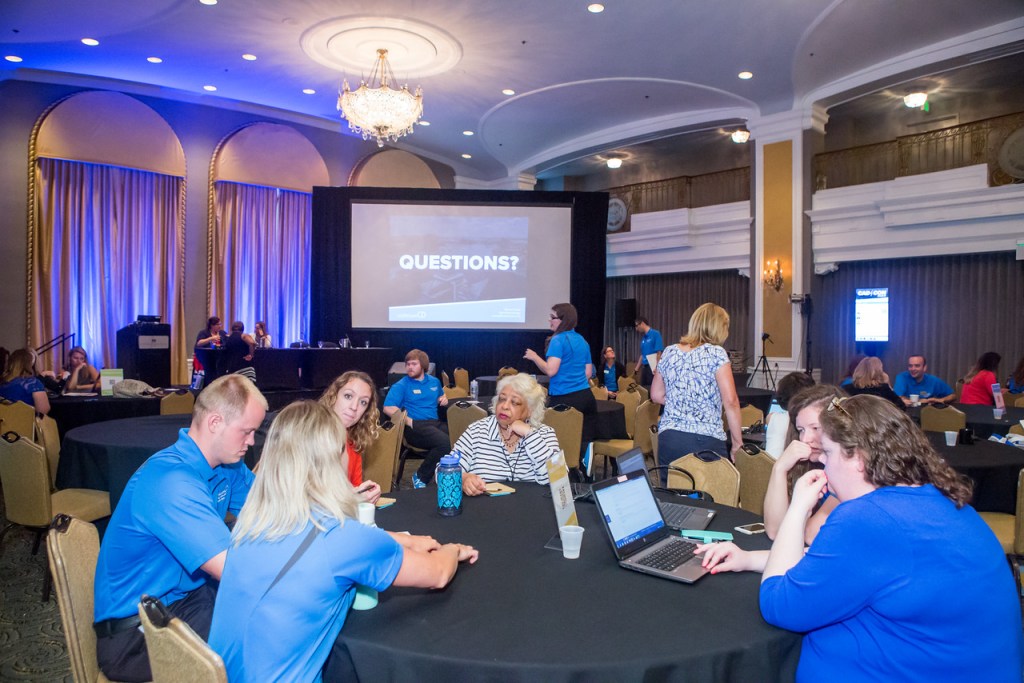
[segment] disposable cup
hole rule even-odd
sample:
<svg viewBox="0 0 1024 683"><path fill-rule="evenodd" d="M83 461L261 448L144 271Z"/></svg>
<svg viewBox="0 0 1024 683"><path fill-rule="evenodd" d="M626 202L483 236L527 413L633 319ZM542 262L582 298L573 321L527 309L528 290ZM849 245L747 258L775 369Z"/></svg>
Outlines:
<svg viewBox="0 0 1024 683"><path fill-rule="evenodd" d="M920 406L920 394L910 394L909 398L913 406Z"/></svg>
<svg viewBox="0 0 1024 683"><path fill-rule="evenodd" d="M356 585L356 593L351 608L358 611L365 611L376 607L378 603L378 593L375 589L360 585Z"/></svg>
<svg viewBox="0 0 1024 683"><path fill-rule="evenodd" d="M957 442L958 431L945 431L946 446L955 446Z"/></svg>
<svg viewBox="0 0 1024 683"><path fill-rule="evenodd" d="M358 518L359 522L365 525L375 525L375 512L376 508L373 503L365 502L360 502L358 505Z"/></svg>
<svg viewBox="0 0 1024 683"><path fill-rule="evenodd" d="M1004 414L1004 409L998 408L993 408L993 418L996 420L1001 420Z"/></svg>
<svg viewBox="0 0 1024 683"><path fill-rule="evenodd" d="M571 525L561 526L559 531L563 549L563 556L567 559L576 559L579 557L584 529L583 527Z"/></svg>

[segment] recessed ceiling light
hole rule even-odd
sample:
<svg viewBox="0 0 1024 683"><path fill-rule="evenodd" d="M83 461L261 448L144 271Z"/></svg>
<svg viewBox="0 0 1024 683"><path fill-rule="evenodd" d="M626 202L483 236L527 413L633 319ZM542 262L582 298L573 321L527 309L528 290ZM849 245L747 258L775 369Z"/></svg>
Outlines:
<svg viewBox="0 0 1024 683"><path fill-rule="evenodd" d="M734 143L741 144L748 142L751 133L747 130L742 129L738 129L732 133L730 137Z"/></svg>
<svg viewBox="0 0 1024 683"><path fill-rule="evenodd" d="M904 96L903 100L906 107L911 108L918 108L924 106L928 99L928 94L924 92L913 92L915 93L910 93Z"/></svg>
<svg viewBox="0 0 1024 683"><path fill-rule="evenodd" d="M749 71L742 71L738 73L738 78L745 80L749 80L753 77L753 73Z"/></svg>
<svg viewBox="0 0 1024 683"><path fill-rule="evenodd" d="M516 94L515 90L508 88L502 90L502 94L507 96L511 96Z"/></svg>
<svg viewBox="0 0 1024 683"><path fill-rule="evenodd" d="M423 126L429 126L431 125L429 121L425 120L421 120L417 122L418 125Z"/></svg>
<svg viewBox="0 0 1024 683"><path fill-rule="evenodd" d="M158 57L153 56L147 58L147 61L151 63L156 64L162 63L162 59Z"/></svg>
<svg viewBox="0 0 1024 683"><path fill-rule="evenodd" d="M23 58L13 55L7 55L9 56L5 56L5 60L10 62L17 63L22 62Z"/></svg>
<svg viewBox="0 0 1024 683"><path fill-rule="evenodd" d="M587 8L589 12L594 13L599 13L603 12L605 8L603 4L597 3L589 4Z"/></svg>
<svg viewBox="0 0 1024 683"><path fill-rule="evenodd" d="M91 38L84 38L80 40L84 44L88 46L99 46L99 41L95 39Z"/></svg>
<svg viewBox="0 0 1024 683"><path fill-rule="evenodd" d="M464 130L462 134L465 136L472 136L474 135L474 131L468 130Z"/></svg>
<svg viewBox="0 0 1024 683"><path fill-rule="evenodd" d="M218 0L199 0L201 4L212 6L217 4Z"/></svg>
<svg viewBox="0 0 1024 683"><path fill-rule="evenodd" d="M308 95L312 95L316 93L315 89L307 88L302 90L303 93Z"/></svg>
<svg viewBox="0 0 1024 683"><path fill-rule="evenodd" d="M462 158L467 159L471 159L472 157L472 155L467 153L463 153L461 156Z"/></svg>
<svg viewBox="0 0 1024 683"><path fill-rule="evenodd" d="M613 158L615 157L606 159L606 164L608 168L613 169L617 169L621 167L623 162L622 158Z"/></svg>
<svg viewBox="0 0 1024 683"><path fill-rule="evenodd" d="M207 91L212 92L217 90L217 87L213 85L205 85L204 84L203 89Z"/></svg>
<svg viewBox="0 0 1024 683"><path fill-rule="evenodd" d="M258 56L248 53L242 55L242 59L249 61L254 61L258 58L256 57Z"/></svg>

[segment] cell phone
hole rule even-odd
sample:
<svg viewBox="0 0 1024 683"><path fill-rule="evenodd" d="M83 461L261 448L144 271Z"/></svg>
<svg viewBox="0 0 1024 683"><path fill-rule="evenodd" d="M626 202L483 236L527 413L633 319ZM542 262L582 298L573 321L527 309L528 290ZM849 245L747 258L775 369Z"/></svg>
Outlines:
<svg viewBox="0 0 1024 683"><path fill-rule="evenodd" d="M765 525L762 523L752 523L750 524L742 525L734 527L737 532L749 535L757 534L765 532Z"/></svg>

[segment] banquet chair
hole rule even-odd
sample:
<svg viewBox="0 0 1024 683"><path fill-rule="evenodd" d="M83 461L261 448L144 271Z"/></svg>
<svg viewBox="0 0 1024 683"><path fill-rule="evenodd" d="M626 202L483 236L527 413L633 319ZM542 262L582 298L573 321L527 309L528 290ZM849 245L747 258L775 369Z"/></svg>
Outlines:
<svg viewBox="0 0 1024 683"><path fill-rule="evenodd" d="M469 395L470 389L470 380L468 371L465 369L457 366L454 371L454 384L455 386L465 390L467 395Z"/></svg>
<svg viewBox="0 0 1024 683"><path fill-rule="evenodd" d="M159 599L144 594L139 602L138 611L144 634L149 661L154 683L176 683L181 680L193 683L228 683L224 661L188 624L171 614Z"/></svg>
<svg viewBox="0 0 1024 683"><path fill-rule="evenodd" d="M996 512L979 512L980 516L992 530L1007 556L1013 571L1019 594L1021 587L1021 581L1019 564L1020 556L1024 555L1024 468L1018 475L1016 506L1014 515Z"/></svg>
<svg viewBox="0 0 1024 683"><path fill-rule="evenodd" d="M189 391L184 393L171 393L162 397L160 401L160 414L165 415L192 414L195 400L194 395Z"/></svg>
<svg viewBox="0 0 1024 683"><path fill-rule="evenodd" d="M444 386L442 387L445 397L451 400L469 397L469 392L459 387L455 387Z"/></svg>
<svg viewBox="0 0 1024 683"><path fill-rule="evenodd" d="M504 377L518 374L519 371L515 368L510 366L504 366L498 370L498 376L499 380Z"/></svg>
<svg viewBox="0 0 1024 683"><path fill-rule="evenodd" d="M1014 403L1014 407L1024 408L1024 396L1023 396L1016 398L1016 399Z"/></svg>
<svg viewBox="0 0 1024 683"><path fill-rule="evenodd" d="M659 418L660 405L649 400L637 407L634 420L633 439L594 440L593 445L595 457L602 456L604 460L603 476L607 476L608 461L613 461L633 449L638 447L643 452L645 460L654 456L652 437L652 427L656 426Z"/></svg>
<svg viewBox="0 0 1024 683"><path fill-rule="evenodd" d="M401 418L397 415L379 428L378 436L371 444L363 455L363 479L378 482L383 493L387 493L395 488L395 475L402 446L405 424L403 411Z"/></svg>
<svg viewBox="0 0 1024 683"><path fill-rule="evenodd" d="M966 427L966 414L951 406L941 408L931 405L921 408L920 417L922 430L935 432L958 431Z"/></svg>
<svg viewBox="0 0 1024 683"><path fill-rule="evenodd" d="M61 445L58 427L56 421L47 415L36 419L36 435L34 440L42 446L46 455L49 469L51 490L55 489L57 472Z"/></svg>
<svg viewBox="0 0 1024 683"><path fill-rule="evenodd" d="M740 473L728 459L712 451L702 451L698 454L690 453L670 463L667 479L668 489L687 489L691 488L706 492L711 495L716 503L736 507L739 501ZM677 469L686 472L692 480L692 484L679 473ZM697 455L702 455L711 459L706 461Z"/></svg>
<svg viewBox="0 0 1024 683"><path fill-rule="evenodd" d="M748 428L756 424L764 424L764 415L763 411L753 405L749 404L742 407L740 411L741 421L742 428Z"/></svg>
<svg viewBox="0 0 1024 683"><path fill-rule="evenodd" d="M464 401L459 401L449 407L447 414L450 440L453 450L455 444L470 424L487 417L487 411L481 407Z"/></svg>
<svg viewBox="0 0 1024 683"><path fill-rule="evenodd" d="M595 400L608 400L609 396L608 388L601 386L590 386L591 390L594 395Z"/></svg>
<svg viewBox="0 0 1024 683"><path fill-rule="evenodd" d="M19 401L12 402L5 399L0 399L0 434L13 431L26 438L35 439L35 418L36 412L34 408L26 403Z"/></svg>
<svg viewBox="0 0 1024 683"><path fill-rule="evenodd" d="M627 388L627 392L635 392L639 395L640 399L638 403L642 403L650 399L649 390L636 382L631 382Z"/></svg>
<svg viewBox="0 0 1024 683"><path fill-rule="evenodd" d="M441 381L443 387L448 387L453 386L450 381L449 374L448 376L447 372L442 370L441 373Z"/></svg>
<svg viewBox="0 0 1024 683"><path fill-rule="evenodd" d="M0 440L0 482L2 486L6 519L10 522L0 533L0 544L11 529L20 526L37 532L32 554L37 553L43 535L55 514L65 513L89 522L111 515L109 492L84 489L68 489L52 492L49 466L43 447L13 432L6 432ZM43 601L49 600L50 578L48 573L44 576Z"/></svg>
<svg viewBox="0 0 1024 683"><path fill-rule="evenodd" d="M1024 436L1024 428L1019 423L1017 424L1011 425L1008 431L1008 434L1014 434Z"/></svg>
<svg viewBox="0 0 1024 683"><path fill-rule="evenodd" d="M626 391L621 391L617 393L615 401L624 406L624 411L626 435L629 439L633 439L634 433L637 409L644 402L639 391L635 391L632 387Z"/></svg>
<svg viewBox="0 0 1024 683"><path fill-rule="evenodd" d="M955 383L954 392L955 397L954 402L960 402L962 393L964 386L964 379L957 379Z"/></svg>
<svg viewBox="0 0 1024 683"><path fill-rule="evenodd" d="M93 627L94 599L94 578L99 548L99 540L96 528L93 524L60 513L54 518L47 535L48 562L52 574L73 678L76 683L109 681L99 670L96 649L96 637Z"/></svg>
<svg viewBox="0 0 1024 683"><path fill-rule="evenodd" d="M763 450L752 444L744 444L735 454L735 465L740 475L739 504L741 508L759 515L763 514L764 499L768 486L775 460Z"/></svg>
<svg viewBox="0 0 1024 683"><path fill-rule="evenodd" d="M576 409L562 404L545 409L544 424L554 429L559 446L563 453L567 467L571 468L578 468L580 464L579 458L582 438L583 414Z"/></svg>

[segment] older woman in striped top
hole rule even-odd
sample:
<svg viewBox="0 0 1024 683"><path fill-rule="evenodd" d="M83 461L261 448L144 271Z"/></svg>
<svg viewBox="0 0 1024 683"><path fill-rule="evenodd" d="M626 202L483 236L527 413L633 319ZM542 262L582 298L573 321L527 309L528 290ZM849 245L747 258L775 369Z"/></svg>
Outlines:
<svg viewBox="0 0 1024 683"><path fill-rule="evenodd" d="M454 450L459 454L463 471L463 493L472 496L484 493L487 481L527 481L545 485L549 481L546 462L559 448L554 430L542 423L545 407L545 393L533 377L521 373L502 378L497 384L497 394L493 400L491 408L493 414L470 425L456 443Z"/></svg>

